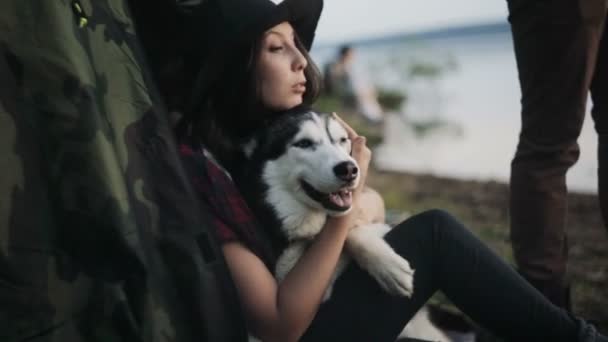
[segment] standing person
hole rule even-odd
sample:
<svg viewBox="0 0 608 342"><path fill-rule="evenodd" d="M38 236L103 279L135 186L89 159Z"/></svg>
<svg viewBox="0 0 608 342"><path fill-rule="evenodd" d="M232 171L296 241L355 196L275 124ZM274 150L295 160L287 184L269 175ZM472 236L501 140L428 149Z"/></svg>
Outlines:
<svg viewBox="0 0 608 342"><path fill-rule="evenodd" d="M356 55L353 47L349 45L343 45L339 50L336 60L329 63L324 67L324 90L330 94L334 94L341 98L344 103L352 106L366 119L371 123L381 123L383 120L383 110L378 101L378 96L375 87L359 72L355 68L354 63Z"/></svg>
<svg viewBox="0 0 608 342"><path fill-rule="evenodd" d="M327 64L324 69L324 90L330 94L335 94L343 97L348 95L352 96L353 92L351 82L348 74L353 60L354 54L352 47L348 45L340 46L337 56Z"/></svg>
<svg viewBox="0 0 608 342"><path fill-rule="evenodd" d="M567 201L566 172L579 158L579 147L577 142L584 120L587 97L590 90L593 103L592 116L598 136L598 158L599 200L604 223L608 224L608 39L605 35L607 0L560 0L548 2L508 0L510 20L522 94L521 131L517 148L511 167L510 194L511 237L515 259L520 273L556 305L571 309L569 285L565 278L568 248L565 231L567 223Z"/></svg>
<svg viewBox="0 0 608 342"><path fill-rule="evenodd" d="M319 88L320 76L308 54L322 6L321 0L286 0L277 5L268 0L208 0L208 17L200 21L207 23L208 41L216 55L206 61L194 96L196 100L180 124L181 154L195 179L194 183L201 198L209 207L216 236L222 243L222 250L234 281L250 332L265 341L393 341L411 317L437 290L441 290L470 317L497 334L515 341L608 341L590 325L550 303L452 216L440 210L428 211L412 217L394 228L385 238L395 251L410 262L416 270L413 296L408 298L389 295L364 271L354 263L350 264L334 284L332 298L321 304L321 299L333 273L349 231L368 208L362 206L365 194L362 190L371 155L363 138L344 123L352 143L353 155L360 167L361 183L353 194L353 210L344 216L329 218L322 231L281 283L277 283L273 275L275 256L278 251L243 200L226 170L234 169L237 146L266 121L295 106L313 104Z"/></svg>

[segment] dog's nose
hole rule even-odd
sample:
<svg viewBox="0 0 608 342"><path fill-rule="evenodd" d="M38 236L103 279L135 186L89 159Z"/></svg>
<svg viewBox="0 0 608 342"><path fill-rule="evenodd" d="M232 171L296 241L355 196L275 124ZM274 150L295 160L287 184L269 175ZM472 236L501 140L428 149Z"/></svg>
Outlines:
<svg viewBox="0 0 608 342"><path fill-rule="evenodd" d="M337 164L333 169L336 176L340 179L346 181L352 181L356 178L358 173L358 169L356 165L352 162L351 161L348 161Z"/></svg>

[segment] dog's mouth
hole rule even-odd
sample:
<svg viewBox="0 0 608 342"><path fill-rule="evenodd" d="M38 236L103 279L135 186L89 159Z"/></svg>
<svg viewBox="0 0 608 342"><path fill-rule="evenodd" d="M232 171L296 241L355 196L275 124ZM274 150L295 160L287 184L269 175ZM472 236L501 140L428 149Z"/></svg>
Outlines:
<svg viewBox="0 0 608 342"><path fill-rule="evenodd" d="M347 188L343 188L335 192L328 193L324 193L316 189L311 185L305 181L301 179L301 184L303 189L308 196L312 199L318 202L325 208L329 210L338 211L342 212L347 210L351 208L352 202L352 189Z"/></svg>

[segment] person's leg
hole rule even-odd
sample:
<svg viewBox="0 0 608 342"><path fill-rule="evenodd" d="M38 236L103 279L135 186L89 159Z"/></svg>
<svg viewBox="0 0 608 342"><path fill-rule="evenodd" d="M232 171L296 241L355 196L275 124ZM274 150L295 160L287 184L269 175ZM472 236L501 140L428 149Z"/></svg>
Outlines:
<svg viewBox="0 0 608 342"><path fill-rule="evenodd" d="M604 18L604 30L601 42L597 61L596 68L591 86L591 92L593 105L592 114L595 124L595 128L598 135L598 189L601 211L605 227L608 232L608 19Z"/></svg>
<svg viewBox="0 0 608 342"><path fill-rule="evenodd" d="M392 296L382 290L376 282L355 264L351 263L335 283L332 296L321 308L301 341L393 341L411 317L437 290L441 290L464 312L481 325L499 335L514 341L587 341L581 338L588 326L572 317L565 311L553 305L457 221L445 212L433 210L412 217L394 228L385 238L395 251L408 260L415 270L414 281L414 295L410 298Z"/></svg>
<svg viewBox="0 0 608 342"><path fill-rule="evenodd" d="M522 93L522 123L518 146L511 167L510 192L510 221L514 256L521 274L556 304L565 307L569 306L567 287L564 281L567 259L567 246L565 233L567 206L566 172L579 158L579 147L577 143L584 117L588 90L595 63L601 27L596 19L605 5L605 0L566 0L546 1L508 0L509 16Z"/></svg>

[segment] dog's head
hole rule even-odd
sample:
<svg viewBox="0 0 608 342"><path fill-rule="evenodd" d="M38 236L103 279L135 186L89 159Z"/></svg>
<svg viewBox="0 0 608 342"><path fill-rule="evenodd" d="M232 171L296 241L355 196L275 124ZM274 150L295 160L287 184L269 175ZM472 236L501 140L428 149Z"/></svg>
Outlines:
<svg viewBox="0 0 608 342"><path fill-rule="evenodd" d="M301 110L284 114L271 122L244 147L245 155L251 163L258 165L257 169L266 187L272 202L285 202L296 201L311 209L323 211L331 215L341 215L347 213L352 205L352 193L359 180L359 169L357 163L351 156L351 143L343 126L329 114ZM275 207L282 203L272 203Z"/></svg>

